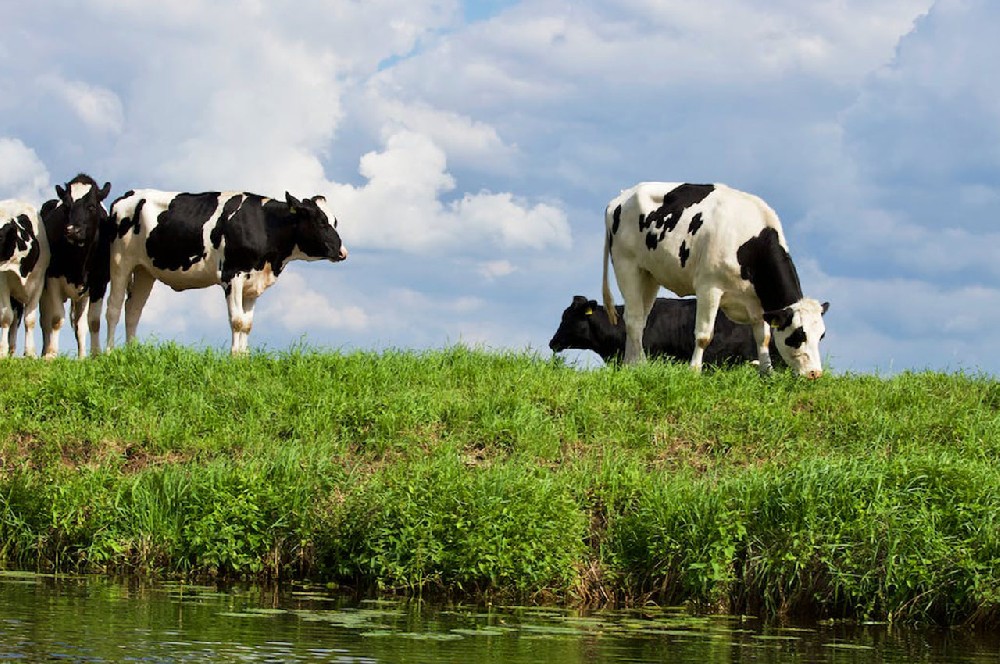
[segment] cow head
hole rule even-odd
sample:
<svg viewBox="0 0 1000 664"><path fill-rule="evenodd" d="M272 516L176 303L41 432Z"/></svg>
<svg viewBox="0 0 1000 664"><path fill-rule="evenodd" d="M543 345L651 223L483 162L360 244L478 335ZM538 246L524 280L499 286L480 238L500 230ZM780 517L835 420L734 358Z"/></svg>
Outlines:
<svg viewBox="0 0 1000 664"><path fill-rule="evenodd" d="M556 353L571 348L592 350L594 340L591 330L594 315L598 308L597 300L589 300L582 296L578 295L573 298L572 304L564 310L560 325L549 343L550 349Z"/></svg>
<svg viewBox="0 0 1000 664"><path fill-rule="evenodd" d="M788 365L799 375L817 379L822 373L819 342L825 335L825 325L822 317L830 307L828 302L821 303L811 298L803 298L787 307L776 311L765 312L763 318L771 326L775 343L779 353Z"/></svg>
<svg viewBox="0 0 1000 664"><path fill-rule="evenodd" d="M299 249L309 259L327 259L335 262L346 259L348 254L336 229L337 221L335 217L327 214L325 197L320 196L299 200L286 191L286 202L292 215L296 220L296 243Z"/></svg>
<svg viewBox="0 0 1000 664"><path fill-rule="evenodd" d="M102 203L110 193L111 184L107 182L101 189L90 177L81 174L68 183L65 188L55 185L56 192L65 210L63 219L65 223L61 235L69 244L80 247L91 246L97 235L100 225L107 216L107 212Z"/></svg>

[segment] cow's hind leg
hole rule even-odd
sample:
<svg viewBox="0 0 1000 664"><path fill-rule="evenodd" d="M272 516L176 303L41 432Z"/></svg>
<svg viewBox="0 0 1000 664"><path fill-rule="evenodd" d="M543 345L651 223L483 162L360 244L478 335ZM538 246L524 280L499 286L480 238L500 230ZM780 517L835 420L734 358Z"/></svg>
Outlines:
<svg viewBox="0 0 1000 664"><path fill-rule="evenodd" d="M625 365L644 361L645 357L642 343L645 326L660 285L655 280L647 271L638 268L634 270L615 270L616 279L624 301L624 315L626 331L626 343L624 357Z"/></svg>
<svg viewBox="0 0 1000 664"><path fill-rule="evenodd" d="M696 371L701 371L704 352L710 344L714 333L715 322L721 300L722 292L715 288L701 290L697 292L696 316L694 333L695 339L695 346L690 365Z"/></svg>
<svg viewBox="0 0 1000 664"><path fill-rule="evenodd" d="M11 347L15 345L15 340L11 337L16 337L16 328L12 327L15 317L6 280L6 275L0 272L0 358L5 358L9 355Z"/></svg>
<svg viewBox="0 0 1000 664"><path fill-rule="evenodd" d="M132 268L115 265L113 260L105 312L106 326L107 324L105 350L110 351L114 348L116 327L120 318L131 276Z"/></svg>
<svg viewBox="0 0 1000 664"><path fill-rule="evenodd" d="M155 282L155 277L143 268L139 267L134 271L125 306L126 344L135 338L140 317Z"/></svg>

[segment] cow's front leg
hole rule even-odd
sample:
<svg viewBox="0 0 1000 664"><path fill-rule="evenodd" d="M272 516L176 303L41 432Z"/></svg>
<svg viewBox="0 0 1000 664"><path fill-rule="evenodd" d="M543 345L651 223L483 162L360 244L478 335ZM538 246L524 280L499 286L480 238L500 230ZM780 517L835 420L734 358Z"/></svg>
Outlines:
<svg viewBox="0 0 1000 664"><path fill-rule="evenodd" d="M246 347L246 336L250 330L244 310L244 295L245 275L235 275L231 281L222 283L226 295L227 305L232 333L231 354L236 355L242 354Z"/></svg>
<svg viewBox="0 0 1000 664"><path fill-rule="evenodd" d="M16 328L12 328L14 317L14 312L10 302L10 298L5 281L7 276L0 274L0 312L0 358L5 358L9 355L11 346L14 346L14 341L10 338L12 329L13 329L16 336Z"/></svg>
<svg viewBox="0 0 1000 664"><path fill-rule="evenodd" d="M248 345L249 335L252 329L254 314L254 309L258 296L250 294L244 294L243 302L244 318L244 326L241 343L240 352L244 353L248 352Z"/></svg>
<svg viewBox="0 0 1000 664"><path fill-rule="evenodd" d="M754 336L758 349L759 371L761 375L766 375L770 373L772 369L772 364L769 353L770 335L770 327L763 319L753 324L753 330Z"/></svg>
<svg viewBox="0 0 1000 664"><path fill-rule="evenodd" d="M715 322L721 300L721 290L710 288L697 292L696 316L694 332L695 345L690 365L693 370L700 372L702 368L704 352L710 344L713 338Z"/></svg>
<svg viewBox="0 0 1000 664"><path fill-rule="evenodd" d="M89 311L89 297L76 297L71 302L71 319L75 333L77 345L77 357L83 359L86 355L86 336L88 327Z"/></svg>
<svg viewBox="0 0 1000 664"><path fill-rule="evenodd" d="M87 321L90 334L91 356L95 357L99 356L101 352L100 337L100 320L103 302L103 298L98 299L91 301L88 295L88 306Z"/></svg>
<svg viewBox="0 0 1000 664"><path fill-rule="evenodd" d="M63 323L65 313L62 298L57 288L53 286L44 290L40 303L40 312L43 347L43 357L49 359L54 358L58 355L59 339L59 332Z"/></svg>

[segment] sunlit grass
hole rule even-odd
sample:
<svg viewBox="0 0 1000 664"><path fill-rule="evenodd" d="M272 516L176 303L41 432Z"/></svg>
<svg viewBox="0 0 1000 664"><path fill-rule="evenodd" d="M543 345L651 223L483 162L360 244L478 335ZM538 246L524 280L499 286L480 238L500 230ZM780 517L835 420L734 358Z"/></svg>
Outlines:
<svg viewBox="0 0 1000 664"><path fill-rule="evenodd" d="M32 569L301 578L393 591L508 595L539 600L693 603L722 610L956 622L997 620L1000 589L992 570L1000 564L1000 469L1000 385L985 376L909 372L888 378L864 375L829 376L811 383L781 372L762 380L751 366L694 375L683 365L653 363L636 368L580 370L548 357L453 348L433 351L335 354L298 349L234 359L218 352L168 346L131 346L94 360L0 361L0 563Z"/></svg>

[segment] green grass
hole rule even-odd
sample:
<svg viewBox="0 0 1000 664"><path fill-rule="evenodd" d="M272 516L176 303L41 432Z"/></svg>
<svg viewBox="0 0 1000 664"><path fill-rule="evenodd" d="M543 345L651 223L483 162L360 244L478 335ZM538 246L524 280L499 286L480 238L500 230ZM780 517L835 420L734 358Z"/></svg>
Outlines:
<svg viewBox="0 0 1000 664"><path fill-rule="evenodd" d="M983 376L931 373L827 376L812 383L781 373L762 380L751 366L694 375L685 366L653 363L638 368L582 370L530 354L481 352L458 347L435 351L333 354L300 349L234 359L213 351L135 345L93 360L0 361L0 565L44 570L310 579L364 590L508 597L538 601L693 604L713 610L905 621L996 624L1000 619L1000 400L1000 383Z"/></svg>

